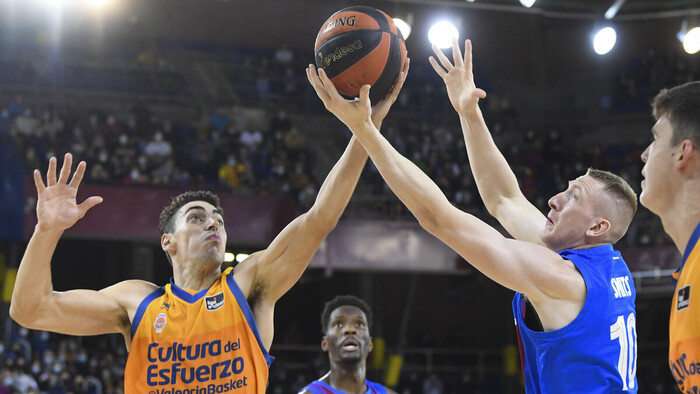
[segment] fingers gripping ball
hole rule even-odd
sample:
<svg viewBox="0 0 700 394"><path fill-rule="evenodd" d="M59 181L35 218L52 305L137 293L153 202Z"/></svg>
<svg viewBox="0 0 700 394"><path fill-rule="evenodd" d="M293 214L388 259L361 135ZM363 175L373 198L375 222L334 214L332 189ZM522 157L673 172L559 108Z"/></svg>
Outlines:
<svg viewBox="0 0 700 394"><path fill-rule="evenodd" d="M322 26L317 36L315 44L315 60L317 68L323 68L340 94L347 98L358 97L361 86L371 84L370 99L374 104L385 96L399 75L406 60L406 49L403 37L390 16L380 10L363 6L353 6L337 11Z"/></svg>

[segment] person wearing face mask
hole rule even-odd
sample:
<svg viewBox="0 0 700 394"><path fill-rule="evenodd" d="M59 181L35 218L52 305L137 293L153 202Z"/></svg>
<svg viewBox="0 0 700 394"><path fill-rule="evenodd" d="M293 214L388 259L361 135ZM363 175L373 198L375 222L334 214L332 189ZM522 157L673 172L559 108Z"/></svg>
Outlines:
<svg viewBox="0 0 700 394"><path fill-rule="evenodd" d="M372 322L372 313L370 308L363 300L351 295L337 296L325 304L321 317L321 322L323 335L321 343L322 349L328 354L330 369L327 374L303 388L298 394L396 394L393 390L366 379L366 360L373 347L372 338L370 334Z"/></svg>
<svg viewBox="0 0 700 394"><path fill-rule="evenodd" d="M234 154L229 153L225 163L221 165L218 171L219 184L227 188L234 188L240 186L242 177L244 176L246 170L244 165L242 163L238 163Z"/></svg>
<svg viewBox="0 0 700 394"><path fill-rule="evenodd" d="M93 195L80 204L75 199L88 164L81 162L73 173L71 153L66 153L61 170L55 157L51 157L45 183L38 169L33 172L37 193L37 224L18 268L10 306L10 316L22 326L72 335L122 334L129 353L125 368L124 385L126 393L171 392L212 392L265 393L272 358L268 353L274 337L274 310L277 302L298 280L324 239L336 225L351 197L367 159L367 154L356 139L351 138L346 149L326 178L312 207L285 227L266 249L254 253L236 266L221 270L228 238L222 209L218 196L208 191L189 191L176 196L161 212L159 219L160 244L174 272L170 283L160 286L141 280L126 280L100 290L79 289L60 292L54 291L51 276L51 262L55 248L64 231L71 227L103 199ZM376 104L372 122L379 127L403 85L402 78L385 99ZM138 207L128 207L129 213L138 211Z"/></svg>

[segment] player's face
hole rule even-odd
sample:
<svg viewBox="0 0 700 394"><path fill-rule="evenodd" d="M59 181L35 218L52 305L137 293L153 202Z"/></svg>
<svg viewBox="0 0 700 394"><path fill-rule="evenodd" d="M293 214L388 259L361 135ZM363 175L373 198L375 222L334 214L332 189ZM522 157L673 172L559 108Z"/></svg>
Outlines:
<svg viewBox="0 0 700 394"><path fill-rule="evenodd" d="M587 174L570 182L566 190L552 197L548 202L551 209L547 216L547 222L541 234L542 239L547 247L555 251L579 247L585 245L586 231L596 224L598 218L594 215L597 199L603 194L603 184Z"/></svg>
<svg viewBox="0 0 700 394"><path fill-rule="evenodd" d="M340 306L332 311L329 322L329 326L326 333L322 341L322 348L329 353L329 357L332 363L355 364L365 360L373 345L371 339L368 328L366 315L362 310L354 306Z"/></svg>
<svg viewBox="0 0 700 394"><path fill-rule="evenodd" d="M642 191L640 195L640 203L653 212L658 213L664 208L669 206L674 189L671 182L674 178L674 146L672 146L671 141L673 134L673 128L667 116L663 115L658 120L652 129L653 140L642 154L641 159L645 164L642 170L643 179L641 183Z"/></svg>
<svg viewBox="0 0 700 394"><path fill-rule="evenodd" d="M178 211L174 235L176 246L176 256L179 261L200 260L212 261L219 264L223 262L227 237L222 214L215 206L203 201L192 201L181 207Z"/></svg>

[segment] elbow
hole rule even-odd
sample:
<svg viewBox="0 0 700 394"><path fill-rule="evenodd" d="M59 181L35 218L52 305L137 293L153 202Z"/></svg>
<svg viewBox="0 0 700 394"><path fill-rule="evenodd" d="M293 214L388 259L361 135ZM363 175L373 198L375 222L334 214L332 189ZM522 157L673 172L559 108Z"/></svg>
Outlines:
<svg viewBox="0 0 700 394"><path fill-rule="evenodd" d="M439 227L440 220L437 214L433 211L429 209L425 209L418 212L416 212L415 215L421 227L430 233L435 234Z"/></svg>
<svg viewBox="0 0 700 394"><path fill-rule="evenodd" d="M12 319L17 323L22 326L30 328L32 320L24 310L17 305L17 302L15 302L12 299L9 310L9 314Z"/></svg>
<svg viewBox="0 0 700 394"><path fill-rule="evenodd" d="M486 201L484 201L484 205L488 213L493 217L498 217L498 205L496 204L490 203L486 203Z"/></svg>
<svg viewBox="0 0 700 394"><path fill-rule="evenodd" d="M306 214L306 221L309 225L317 230L317 231L325 233L330 233L337 225L340 219L340 215L333 215L325 214L313 208Z"/></svg>
<svg viewBox="0 0 700 394"><path fill-rule="evenodd" d="M37 328L36 324L43 312L41 306L32 303L28 303L18 299L14 294L10 302L9 313L10 317L17 323L22 326L28 328L33 329Z"/></svg>

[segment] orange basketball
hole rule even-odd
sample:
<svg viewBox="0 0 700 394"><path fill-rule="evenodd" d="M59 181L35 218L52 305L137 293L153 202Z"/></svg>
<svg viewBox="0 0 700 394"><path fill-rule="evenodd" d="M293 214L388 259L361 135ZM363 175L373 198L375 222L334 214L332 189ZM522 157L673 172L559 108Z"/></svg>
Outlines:
<svg viewBox="0 0 700 394"><path fill-rule="evenodd" d="M364 6L353 6L337 11L322 25L315 42L315 60L317 68L323 68L339 92L346 97L357 97L361 86L367 84L371 85L370 98L372 102L376 102L385 96L397 78L406 60L406 49L403 37L390 16L379 10Z"/></svg>

